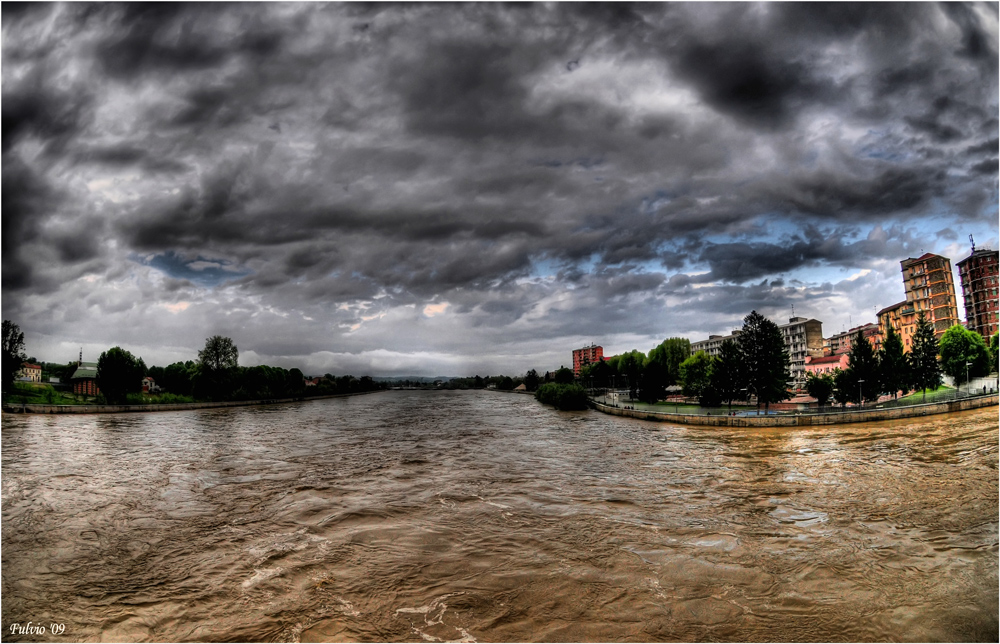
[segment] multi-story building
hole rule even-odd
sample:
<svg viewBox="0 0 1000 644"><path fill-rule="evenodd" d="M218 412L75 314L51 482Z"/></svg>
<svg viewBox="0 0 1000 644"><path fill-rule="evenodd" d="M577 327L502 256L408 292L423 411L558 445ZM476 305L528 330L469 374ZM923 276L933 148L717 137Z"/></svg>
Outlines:
<svg viewBox="0 0 1000 644"><path fill-rule="evenodd" d="M96 382L97 370L97 363L80 361L77 368L74 372L70 379L72 384L74 394L82 394L92 396L96 396L101 394Z"/></svg>
<svg viewBox="0 0 1000 644"><path fill-rule="evenodd" d="M726 340L731 340L735 342L741 331L740 329L734 329L731 334L726 336L716 335L712 335L706 340L691 343L690 351L692 356L702 350L709 355L714 356L719 354L722 343Z"/></svg>
<svg viewBox="0 0 1000 644"><path fill-rule="evenodd" d="M911 350L916 328L918 316L911 302L904 301L885 308L878 312L879 333L883 342L886 337L890 326L900 336L905 354Z"/></svg>
<svg viewBox="0 0 1000 644"><path fill-rule="evenodd" d="M881 337L879 325L875 323L868 323L849 330L832 336L825 341L824 345L825 353L827 348L829 355L839 355L849 353L853 347L853 343L859 331L872 345L873 349L877 351L881 345Z"/></svg>
<svg viewBox="0 0 1000 644"><path fill-rule="evenodd" d="M837 370L847 370L849 363L849 355L846 353L839 354L815 358L807 356L804 363L804 368L807 377L811 375L821 376L827 374L832 374Z"/></svg>
<svg viewBox="0 0 1000 644"><path fill-rule="evenodd" d="M906 297L906 302L912 306L917 316L923 312L927 321L933 326L935 337L938 341L947 330L959 322L952 269L950 259L931 253L927 253L918 258L909 258L900 262L903 275Z"/></svg>
<svg viewBox="0 0 1000 644"><path fill-rule="evenodd" d="M819 358L823 356L823 344L822 323L818 320L799 317L792 317L788 324L779 326L783 336L790 360L790 372L792 379L791 387L795 389L805 389L807 375L805 368L805 361L806 357Z"/></svg>
<svg viewBox="0 0 1000 644"><path fill-rule="evenodd" d="M20 371L19 379L25 381L40 383L41 381L42 367L37 365L26 362L24 362Z"/></svg>
<svg viewBox="0 0 1000 644"><path fill-rule="evenodd" d="M779 326L790 360L790 371L792 378L792 387L796 389L804 388L807 375L804 368L806 357L820 358L823 354L822 323L818 320L799 317L789 318L789 323ZM732 334L727 336L712 335L706 340L692 343L691 348L692 354L702 351L712 356L718 355L722 343L726 340L737 340L741 330L734 330Z"/></svg>
<svg viewBox="0 0 1000 644"><path fill-rule="evenodd" d="M573 368L575 377L579 378L583 367L591 363L598 362L603 356L603 347L592 344L590 346L581 348L573 351Z"/></svg>
<svg viewBox="0 0 1000 644"><path fill-rule="evenodd" d="M974 244L970 256L958 262L966 316L966 328L975 331L988 340L998 332L998 251L987 249L976 249Z"/></svg>

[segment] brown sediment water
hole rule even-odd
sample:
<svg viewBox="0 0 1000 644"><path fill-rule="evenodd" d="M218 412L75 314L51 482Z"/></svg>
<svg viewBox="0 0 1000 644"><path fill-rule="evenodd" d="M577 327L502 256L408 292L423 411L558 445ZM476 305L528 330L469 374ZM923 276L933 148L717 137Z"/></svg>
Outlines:
<svg viewBox="0 0 1000 644"><path fill-rule="evenodd" d="M481 392L404 392L272 406L124 416L4 416L2 432L2 640L15 641L998 641L998 426L995 408L909 420L825 427L748 429L671 426L588 412L558 412L524 396ZM30 621L47 629L43 635L16 631Z"/></svg>

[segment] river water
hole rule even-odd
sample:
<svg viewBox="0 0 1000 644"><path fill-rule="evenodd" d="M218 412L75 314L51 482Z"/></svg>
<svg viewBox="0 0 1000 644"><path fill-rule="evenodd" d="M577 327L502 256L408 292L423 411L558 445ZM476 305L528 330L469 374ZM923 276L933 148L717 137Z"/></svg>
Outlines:
<svg viewBox="0 0 1000 644"><path fill-rule="evenodd" d="M2 624L4 641L873 641L998 641L998 428L996 408L923 419L818 428L728 429L672 426L587 412L558 412L524 396L497 393L409 391L273 406L128 415L4 416L2 432ZM11 632L27 623L64 625L63 635Z"/></svg>

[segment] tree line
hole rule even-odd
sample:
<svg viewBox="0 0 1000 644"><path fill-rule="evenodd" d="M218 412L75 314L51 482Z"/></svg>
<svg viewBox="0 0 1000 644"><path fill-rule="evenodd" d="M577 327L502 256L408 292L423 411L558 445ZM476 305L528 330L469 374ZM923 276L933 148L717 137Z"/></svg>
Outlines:
<svg viewBox="0 0 1000 644"><path fill-rule="evenodd" d="M938 342L931 324L920 311L911 351L905 354L901 337L890 326L880 349L876 352L869 341L859 331L853 341L846 370L837 369L830 373L819 375L810 374L807 383L807 393L816 398L821 408L832 398L843 406L850 402L857 404L878 400L882 395L892 395L895 399L900 392L922 391L925 398L927 389L935 389L943 383L942 375L949 375L957 386L972 379L985 376L997 369L998 337L994 334L988 347L983 336L960 325L955 325L946 331Z"/></svg>
<svg viewBox="0 0 1000 644"><path fill-rule="evenodd" d="M645 354L635 350L586 365L581 372L581 381L593 388L628 388L631 398L652 404L665 397L667 387L679 385L684 396L697 398L702 406L716 406L755 399L759 408L790 398L790 361L779 326L753 310L744 320L740 335L722 342L718 355L711 356L701 351L691 355L689 341L682 338L668 338ZM941 384L941 373L949 375L958 383L968 379L984 376L997 369L998 337L994 334L989 347L979 334L958 324L947 331L939 341L935 340L933 327L920 312L913 347L906 354L899 336L891 327L878 353L860 331L854 340L846 369L819 376L811 374L807 380L807 392L823 405L832 397L841 403L877 400L882 394L895 395L902 391L934 389Z"/></svg>
<svg viewBox="0 0 1000 644"><path fill-rule="evenodd" d="M102 353L97 362L96 383L105 401L111 404L126 404L130 397L142 393L142 380L148 375L162 389L181 399L213 401L269 399L367 392L387 388L387 384L375 382L369 375L357 378L351 375L335 376L328 373L321 377L316 385L307 387L303 373L297 368L288 369L264 365L245 367L238 364L239 350L231 338L217 335L208 338L197 359L173 363L165 367L155 366L147 367L143 359L118 346L113 347ZM3 390L8 392L25 360L23 334L17 325L8 320L3 320ZM68 379L78 366L74 362L54 369Z"/></svg>

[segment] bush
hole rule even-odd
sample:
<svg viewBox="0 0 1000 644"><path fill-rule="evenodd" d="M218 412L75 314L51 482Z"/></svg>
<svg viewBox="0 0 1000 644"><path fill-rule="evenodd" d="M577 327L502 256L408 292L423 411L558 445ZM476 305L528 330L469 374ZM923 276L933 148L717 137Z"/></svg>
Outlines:
<svg viewBox="0 0 1000 644"><path fill-rule="evenodd" d="M541 386L535 393L535 399L544 404L550 404L561 410L581 410L587 408L587 396L586 391L582 386L575 384L548 383Z"/></svg>

